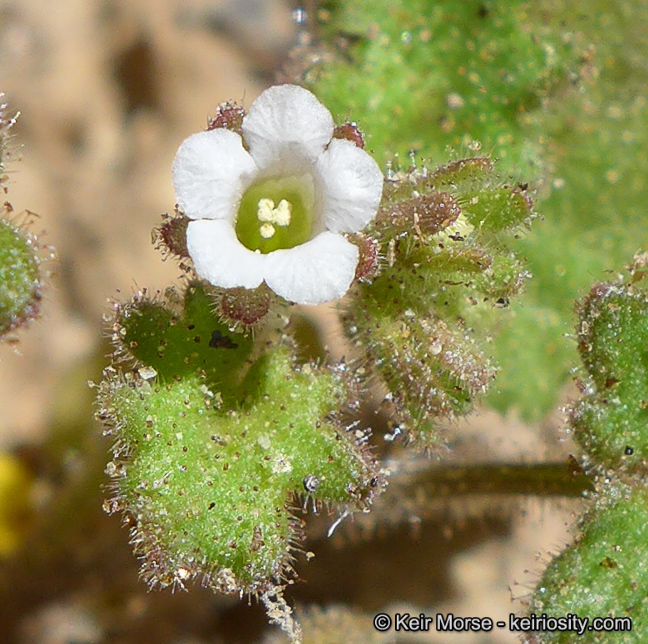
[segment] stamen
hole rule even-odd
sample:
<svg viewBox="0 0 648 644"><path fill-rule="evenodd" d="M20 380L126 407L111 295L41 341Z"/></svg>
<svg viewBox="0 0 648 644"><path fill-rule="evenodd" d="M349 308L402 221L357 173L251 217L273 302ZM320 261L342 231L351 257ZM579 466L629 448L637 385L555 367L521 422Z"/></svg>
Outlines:
<svg viewBox="0 0 648 644"><path fill-rule="evenodd" d="M283 227L287 226L291 223L292 211L292 204L285 199L281 199L276 208L273 199L267 198L263 198L259 200L257 207L257 217L260 222L268 222Z"/></svg>
<svg viewBox="0 0 648 644"><path fill-rule="evenodd" d="M292 209L292 204L288 201L286 199L282 199L279 203L276 208L273 209L274 219L274 223L279 226L287 226L291 223Z"/></svg>
<svg viewBox="0 0 648 644"><path fill-rule="evenodd" d="M257 208L257 217L259 221L268 222L273 222L274 212L274 200L267 198L263 198L259 200Z"/></svg>
<svg viewBox="0 0 648 644"><path fill-rule="evenodd" d="M274 226L270 223L266 223L261 224L259 231L261 235L264 239L268 239L274 236L275 232Z"/></svg>

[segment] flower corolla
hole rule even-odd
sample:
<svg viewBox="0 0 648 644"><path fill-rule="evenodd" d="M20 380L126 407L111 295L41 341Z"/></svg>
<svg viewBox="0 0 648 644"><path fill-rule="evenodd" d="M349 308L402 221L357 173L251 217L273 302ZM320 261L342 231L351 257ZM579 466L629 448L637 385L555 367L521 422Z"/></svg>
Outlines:
<svg viewBox="0 0 648 644"><path fill-rule="evenodd" d="M304 304L316 304L342 298L353 281L360 251L342 234L361 231L375 216L382 196L383 175L375 161L363 150L349 140L334 138L334 123L330 112L306 89L292 85L270 87L254 101L242 122L242 137L234 131L220 127L192 135L181 144L173 163L173 179L178 207L190 221L187 228L187 249L198 275L215 286L255 288L265 281L273 291L287 300Z"/></svg>

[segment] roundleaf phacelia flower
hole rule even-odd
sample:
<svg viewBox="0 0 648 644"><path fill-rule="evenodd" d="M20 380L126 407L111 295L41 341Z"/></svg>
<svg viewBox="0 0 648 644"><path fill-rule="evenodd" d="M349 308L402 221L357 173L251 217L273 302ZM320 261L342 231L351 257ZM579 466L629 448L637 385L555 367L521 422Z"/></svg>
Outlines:
<svg viewBox="0 0 648 644"><path fill-rule="evenodd" d="M173 164L173 179L178 207L190 221L187 228L187 250L198 275L215 286L255 288L264 281L273 291L287 300L303 304L318 304L343 297L352 283L359 260L359 249L344 237L343 233L360 232L375 216L382 196L383 176L375 160L349 140L334 138L334 123L331 115L312 93L298 86L282 85L265 90L252 104L241 125L242 135L225 128L218 128L192 135L181 144Z"/></svg>

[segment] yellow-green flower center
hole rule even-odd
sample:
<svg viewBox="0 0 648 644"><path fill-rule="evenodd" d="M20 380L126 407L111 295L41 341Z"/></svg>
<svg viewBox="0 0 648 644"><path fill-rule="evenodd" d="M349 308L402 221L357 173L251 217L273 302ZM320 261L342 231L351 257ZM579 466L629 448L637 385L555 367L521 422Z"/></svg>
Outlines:
<svg viewBox="0 0 648 644"><path fill-rule="evenodd" d="M288 178L264 180L253 185L244 194L240 203L235 224L235 231L240 242L249 249L263 253L267 253L280 249L292 248L306 242L312 237L314 200L313 181L308 177L286 177Z"/></svg>

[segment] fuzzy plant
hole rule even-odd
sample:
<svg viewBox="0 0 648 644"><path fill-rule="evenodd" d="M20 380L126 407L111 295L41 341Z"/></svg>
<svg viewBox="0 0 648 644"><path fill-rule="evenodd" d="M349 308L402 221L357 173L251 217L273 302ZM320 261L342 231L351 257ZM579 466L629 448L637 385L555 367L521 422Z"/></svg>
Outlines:
<svg viewBox="0 0 648 644"><path fill-rule="evenodd" d="M340 518L370 510L374 498L384 490L388 472L370 447L370 429L360 425L360 410L370 383L384 387L392 438L400 436L420 449L437 449L443 444L433 421L463 415L488 388L495 371L484 353L485 329L522 286L527 271L509 247L517 232L529 224L534 212L526 187L499 179L494 162L485 156L467 158L438 168L416 167L385 177L364 147L363 137L355 122L335 124L330 113L308 90L289 84L268 88L246 111L232 103L223 104L204 130L183 142L172 166L178 207L157 229L158 246L177 258L186 279L182 294L171 288L152 297L143 290L126 303L115 302L111 335L116 352L99 388L99 415L114 441L113 458L106 470L113 480L106 510L122 514L150 587L184 587L195 579L219 592L258 596L295 642L302 636L282 593L295 577L292 561L303 546L301 513L306 507L335 509ZM304 361L296 341L293 304L311 305L343 299L342 318L356 357L341 363Z"/></svg>
<svg viewBox="0 0 648 644"><path fill-rule="evenodd" d="M631 265L615 281L597 284L579 304L578 346L583 365L582 398L570 409L570 423L574 437L584 451L586 465L595 477L596 483L592 506L581 521L575 541L549 564L530 602L531 614L575 615L589 620L584 627L588 642L640 642L648 626L645 591L648 580L648 567L646 563L646 536L648 491L645 478L648 452L648 437L646 433L646 410L648 403L647 343L648 339L648 296L645 281L648 256L638 253ZM537 642L573 642L574 632L547 632L537 634Z"/></svg>
<svg viewBox="0 0 648 644"><path fill-rule="evenodd" d="M182 287L153 293L143 289L126 302L114 302L110 333L114 351L97 389L98 415L112 443L104 510L121 516L149 588L189 589L195 580L220 593L258 598L292 642L393 641L392 634L366 629L370 617L343 607L305 608L296 620L285 590L298 579L296 559L306 552L306 513L326 514L330 532L352 515L394 517L400 511L424 517L434 498L468 490L587 495L590 503L573 543L547 566L523 616L526 642L640 642L646 629L646 439L647 256L638 254L628 271L614 280L598 283L578 305L577 343L563 337L574 295L613 258L644 242L645 99L640 94L645 76L643 31L635 28L647 11L638 1L545 3L441 0L317 2L282 84L267 89L247 110L233 103L223 103L204 129L180 145L172 169L177 205L156 230L156 246L178 262ZM440 428L469 413L477 400L536 419L553 405L578 349L582 362L581 399L570 408L569 429L584 455L568 464L456 469L449 478L428 468L411 477L389 469L389 442L418 462L446 447ZM24 216L16 217L7 203L0 221L0 337L6 339L38 314L43 279L42 252ZM303 307L336 302L348 356L339 362L303 347L299 328ZM14 549L30 478L11 459L0 459L0 555ZM4 191L11 119L3 106L0 118L0 169ZM384 427L376 437L362 412L375 401ZM545 220L529 232L538 201ZM547 620L560 618L566 628L551 628Z"/></svg>
<svg viewBox="0 0 648 644"><path fill-rule="evenodd" d="M5 202L0 211L0 339L7 339L9 333L26 325L39 314L43 283L43 273L41 265L46 253L41 252L37 236L30 231L36 215L27 211L16 215L10 202ZM17 116L9 117L7 104L3 102L0 106L0 189L6 193L8 180L6 164L12 152L10 131L16 121Z"/></svg>
<svg viewBox="0 0 648 644"><path fill-rule="evenodd" d="M36 215L28 211L16 213L9 202L5 201L0 208L0 343L14 344L18 339L15 332L26 326L40 314L43 284L47 276L47 262L53 258L54 251L51 247L43 245L32 231ZM30 496L32 477L22 462L11 453L0 452L0 557L5 557L16 551L22 540L30 513ZM8 193L8 164L16 149L12 139L11 130L19 115L10 116L7 103L1 102L0 107L0 192Z"/></svg>
<svg viewBox="0 0 648 644"><path fill-rule="evenodd" d="M544 222L519 241L518 249L532 275L523 297L512 303L492 348L500 367L496 387L491 388L487 404L506 414L513 410L528 421L539 421L553 408L579 357L569 336L574 323L573 302L587 290L593 279L604 279L604 272L622 264L647 242L644 223L647 113L645 99L647 40L643 37L648 19L648 8L638 0L544 2L480 0L331 0L319 3L287 75L311 88L335 113L357 115L369 135L368 144L380 162L407 166L411 153L433 166L446 162L449 148L456 159L477 148L497 160L501 175L515 175L531 183Z"/></svg>
<svg viewBox="0 0 648 644"><path fill-rule="evenodd" d="M369 513L395 490L398 505L405 490L379 457L376 438L362 422L361 409L378 394L388 442L400 441L417 453L439 452L445 441L439 428L468 413L482 397L501 410L517 408L529 419L550 410L575 360L574 344L562 337L570 320L567 304L602 266L599 247L627 253L612 224L595 221L585 235L570 192L578 189L577 169L594 164L601 146L619 156L616 143L591 136L589 88L609 102L613 84L601 83L589 39L575 28L571 3L397 1L381 2L321 2L282 84L266 90L247 110L224 102L202 131L183 142L172 165L177 207L157 228L157 246L178 261L185 287L115 303L111 332L115 352L98 389L99 415L114 443L106 511L121 514L149 586L185 588L196 579L218 592L258 597L293 642L327 642L317 611L305 612L303 634L283 593L296 578L295 558L304 548L304 510L332 511L331 530L352 513ZM530 614L627 617L642 625L643 460L643 321L645 304L638 259L629 281L597 286L580 306L579 347L588 375L583 399L571 413L571 427L586 456L583 475L575 460L556 480L559 494L588 493L594 501L575 544L551 563L530 602ZM300 344L298 307L337 302L348 347L347 360L312 359ZM555 473L541 467L524 471L480 471L497 483L536 493ZM574 630L550 633L542 622L529 622L529 642L574 641ZM427 502L435 480L418 481L412 496ZM628 27L632 22L627 2L618 2L613 19ZM548 208L545 222L528 233L538 200ZM643 111L638 103L635 110L610 112L640 123ZM335 617L354 630L358 620L335 610ZM587 159L577 158L584 140L593 148ZM527 283L531 292L521 307L515 301ZM626 128L617 134L630 145L635 140ZM617 176L608 168L598 168L611 184ZM637 628L617 641L636 642ZM627 549L625 531L634 533L633 547ZM583 239L589 244L580 265ZM494 388L498 362L504 365Z"/></svg>

